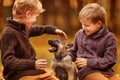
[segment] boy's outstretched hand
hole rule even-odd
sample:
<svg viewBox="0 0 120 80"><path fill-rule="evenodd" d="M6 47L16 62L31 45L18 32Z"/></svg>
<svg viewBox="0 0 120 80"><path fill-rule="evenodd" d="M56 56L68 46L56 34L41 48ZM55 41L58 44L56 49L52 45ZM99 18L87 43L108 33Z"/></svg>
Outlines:
<svg viewBox="0 0 120 80"><path fill-rule="evenodd" d="M63 31L59 29L56 29L55 31L57 35L58 35L64 39L67 40L68 39L66 33Z"/></svg>

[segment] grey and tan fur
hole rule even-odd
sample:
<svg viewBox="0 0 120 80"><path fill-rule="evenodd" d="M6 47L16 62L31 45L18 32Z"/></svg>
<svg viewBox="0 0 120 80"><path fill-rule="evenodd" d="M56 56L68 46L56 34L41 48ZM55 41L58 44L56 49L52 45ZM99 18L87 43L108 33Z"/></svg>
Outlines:
<svg viewBox="0 0 120 80"><path fill-rule="evenodd" d="M52 62L52 65L51 66L55 75L61 80L77 80L76 70L74 64L73 64L70 56L66 54L68 49L73 45L69 44L65 44L62 40L58 39L54 40L49 40L48 42L51 47L49 50L51 52L53 52L55 57L54 58Z"/></svg>

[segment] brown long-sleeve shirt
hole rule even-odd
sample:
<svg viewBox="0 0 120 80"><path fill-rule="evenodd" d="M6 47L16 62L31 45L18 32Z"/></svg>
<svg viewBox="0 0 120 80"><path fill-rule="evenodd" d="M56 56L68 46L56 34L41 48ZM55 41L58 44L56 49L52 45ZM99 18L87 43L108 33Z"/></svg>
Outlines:
<svg viewBox="0 0 120 80"><path fill-rule="evenodd" d="M27 75L32 75L45 73L45 71L43 70L36 70L35 67L35 63L36 57L35 59L36 53L31 45L29 41L29 38L32 37L41 35L45 33L50 34L55 34L55 30L56 28L52 26L48 25L44 26L33 26L28 30L25 29L25 25L14 21L12 18L8 18L6 24L6 26L2 32L1 41L1 55L2 63L4 67L3 74L6 80L17 80L21 77Z"/></svg>

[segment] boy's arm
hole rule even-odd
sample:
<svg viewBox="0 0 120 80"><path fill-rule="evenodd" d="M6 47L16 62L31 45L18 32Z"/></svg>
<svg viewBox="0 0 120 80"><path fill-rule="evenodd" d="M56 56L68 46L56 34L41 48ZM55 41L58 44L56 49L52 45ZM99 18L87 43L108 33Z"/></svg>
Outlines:
<svg viewBox="0 0 120 80"><path fill-rule="evenodd" d="M56 34L55 31L57 28L53 26L50 25L42 26L35 25L31 27L29 31L29 37L38 36L44 34Z"/></svg>
<svg viewBox="0 0 120 80"><path fill-rule="evenodd" d="M14 50L16 46L17 42L17 40L14 34L10 33L6 33L1 39L1 54L2 62L4 66L10 68L14 70L18 70L29 69L34 69L35 67L35 60L27 59L22 59L15 57L15 50Z"/></svg>
<svg viewBox="0 0 120 80"><path fill-rule="evenodd" d="M78 50L77 46L77 42L76 35L73 42L73 45L71 49L69 50L67 54L71 56L72 60L75 61L76 60L77 48Z"/></svg>
<svg viewBox="0 0 120 80"><path fill-rule="evenodd" d="M117 54L116 41L114 36L112 35L109 37L108 38L105 44L106 45L104 51L104 56L102 57L98 57L91 59L87 59L87 66L94 68L100 69L104 69L113 67L117 60ZM101 54L103 54L102 52Z"/></svg>
<svg viewBox="0 0 120 80"><path fill-rule="evenodd" d="M29 31L29 37L38 36L44 34L53 34L58 35L64 39L67 39L67 34L66 36L65 32L61 31L63 30L58 29L55 27L50 25L42 26L36 26L38 25L31 27Z"/></svg>

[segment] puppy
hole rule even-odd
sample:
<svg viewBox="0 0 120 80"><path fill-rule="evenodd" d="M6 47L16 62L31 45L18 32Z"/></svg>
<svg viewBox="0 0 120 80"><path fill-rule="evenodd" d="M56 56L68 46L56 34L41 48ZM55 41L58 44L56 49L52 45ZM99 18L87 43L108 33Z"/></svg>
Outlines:
<svg viewBox="0 0 120 80"><path fill-rule="evenodd" d="M73 46L71 45L73 44L65 44L64 41L60 40L61 39L58 39L54 40L49 40L48 43L51 47L49 50L51 52L53 52L55 57L54 58L52 62L51 68L52 66L53 71L56 76L57 77L61 80L77 80L76 70L74 64L73 65L72 60L70 56L66 54L68 49Z"/></svg>

